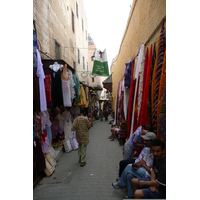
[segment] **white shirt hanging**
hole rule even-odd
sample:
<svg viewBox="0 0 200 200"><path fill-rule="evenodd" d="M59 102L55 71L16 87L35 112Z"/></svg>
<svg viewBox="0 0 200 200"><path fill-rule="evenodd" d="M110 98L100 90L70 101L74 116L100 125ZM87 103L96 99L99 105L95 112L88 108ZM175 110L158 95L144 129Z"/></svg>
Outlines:
<svg viewBox="0 0 200 200"><path fill-rule="evenodd" d="M57 63L59 62L54 62L54 64L49 66L49 68L56 72L64 66L60 64Z"/></svg>

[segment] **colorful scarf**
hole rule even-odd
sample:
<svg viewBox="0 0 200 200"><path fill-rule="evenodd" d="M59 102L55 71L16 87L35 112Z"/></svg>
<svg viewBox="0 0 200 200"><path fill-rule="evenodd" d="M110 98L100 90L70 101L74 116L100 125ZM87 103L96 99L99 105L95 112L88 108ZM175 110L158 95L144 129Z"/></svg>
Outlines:
<svg viewBox="0 0 200 200"><path fill-rule="evenodd" d="M156 134L157 134L157 111L158 97L160 82L162 68L163 64L163 60L166 47L165 34L164 25L164 21L163 23L160 35L160 39L158 55L156 70L156 74L155 89L153 95L154 93L153 104L153 129Z"/></svg>
<svg viewBox="0 0 200 200"><path fill-rule="evenodd" d="M159 138L165 142L166 142L166 83L165 85L162 99L162 103L159 116L158 123L158 133L159 131L158 137L162 136L162 138Z"/></svg>
<svg viewBox="0 0 200 200"><path fill-rule="evenodd" d="M166 83L166 50L165 52L163 62L163 64L161 76L159 90L158 98L157 113L157 119L158 120L159 120L161 109L163 97L165 87ZM157 138L161 138L161 136L158 130L158 123L159 123L157 120L157 133ZM164 114L163 112L162 114Z"/></svg>
<svg viewBox="0 0 200 200"><path fill-rule="evenodd" d="M148 98L148 110L150 125L152 128L152 105L151 101L152 102L151 98L152 84L152 80L154 68L156 57L156 47L155 47L156 45L154 44L153 56L152 57L151 68L149 81L149 85Z"/></svg>

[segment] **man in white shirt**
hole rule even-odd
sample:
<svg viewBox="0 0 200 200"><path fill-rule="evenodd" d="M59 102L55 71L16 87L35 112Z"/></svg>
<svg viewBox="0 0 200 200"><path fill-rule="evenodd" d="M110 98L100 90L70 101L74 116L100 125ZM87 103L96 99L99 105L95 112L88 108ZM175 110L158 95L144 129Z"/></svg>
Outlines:
<svg viewBox="0 0 200 200"><path fill-rule="evenodd" d="M131 180L134 178L139 178L150 177L151 172L150 171L153 165L153 155L151 151L151 141L154 139L156 139L156 137L155 133L151 132L149 132L144 135L141 136L144 140L145 147L143 148L146 148L146 152L142 159L138 162L136 162L133 164L128 164L124 170L121 176L121 178L119 182L112 183L112 186L116 189L125 189L127 186L128 192L128 196L125 196L125 198L130 198L134 196L134 192L131 184Z"/></svg>

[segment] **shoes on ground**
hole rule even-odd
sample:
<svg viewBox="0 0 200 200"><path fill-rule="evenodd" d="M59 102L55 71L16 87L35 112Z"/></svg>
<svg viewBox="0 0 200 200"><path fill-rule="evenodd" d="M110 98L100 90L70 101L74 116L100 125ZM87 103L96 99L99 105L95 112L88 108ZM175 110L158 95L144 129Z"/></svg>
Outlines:
<svg viewBox="0 0 200 200"><path fill-rule="evenodd" d="M84 162L79 165L82 167L86 165L86 162Z"/></svg>
<svg viewBox="0 0 200 200"><path fill-rule="evenodd" d="M79 163L81 163L81 158L79 158Z"/></svg>
<svg viewBox="0 0 200 200"><path fill-rule="evenodd" d="M116 178L116 181L120 181L120 178Z"/></svg>
<svg viewBox="0 0 200 200"><path fill-rule="evenodd" d="M108 139L111 139L111 136L109 136Z"/></svg>
<svg viewBox="0 0 200 200"><path fill-rule="evenodd" d="M120 186L118 182L113 182L112 185L115 189L121 189L125 190L126 188L126 186Z"/></svg>
<svg viewBox="0 0 200 200"><path fill-rule="evenodd" d="M114 139L112 139L109 141L114 141Z"/></svg>

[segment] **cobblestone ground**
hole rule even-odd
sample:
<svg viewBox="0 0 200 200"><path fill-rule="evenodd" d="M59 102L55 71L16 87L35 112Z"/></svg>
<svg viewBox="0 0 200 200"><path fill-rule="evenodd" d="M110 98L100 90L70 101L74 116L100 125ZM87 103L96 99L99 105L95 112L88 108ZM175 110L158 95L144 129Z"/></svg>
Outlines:
<svg viewBox="0 0 200 200"><path fill-rule="evenodd" d="M117 190L112 187L112 184L118 176L118 169L119 161L123 158L122 151L122 146L119 145L119 141L116 139L112 142L107 138L110 134L110 124L108 124L108 121L101 121L99 120L94 122L93 127L89 130L90 138L90 142L87 148L86 161L87 164L83 167L80 167L78 160L78 151L73 151L69 153L62 153L62 154L57 163L56 168L53 174L49 177L44 177L33 190L33 200L62 200L66 199L73 200L118 200L122 199L126 195L126 191Z"/></svg>

